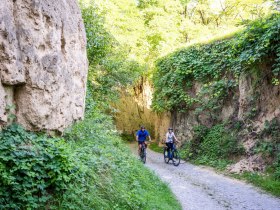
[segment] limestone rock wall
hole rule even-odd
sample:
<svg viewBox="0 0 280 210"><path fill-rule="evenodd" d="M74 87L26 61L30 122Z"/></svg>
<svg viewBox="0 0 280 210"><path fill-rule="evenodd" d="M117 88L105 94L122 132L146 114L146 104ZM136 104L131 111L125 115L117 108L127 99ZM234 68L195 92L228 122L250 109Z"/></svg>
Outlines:
<svg viewBox="0 0 280 210"><path fill-rule="evenodd" d="M137 85L132 88L123 90L121 93L121 97L119 101L113 105L116 110L115 116L115 121L117 129L122 133L135 135L135 131L138 130L141 125L144 125L151 135L153 139L158 141L164 138L166 131L170 124L170 114L166 113L159 115L153 112L151 108L152 98L153 89L151 85L145 78L139 81Z"/></svg>
<svg viewBox="0 0 280 210"><path fill-rule="evenodd" d="M229 171L233 172L252 171L263 171L267 163L261 154L254 154L254 147L258 141L270 142L270 136L263 137L259 137L265 126L266 122L270 122L275 119L280 119L280 85L272 85L273 75L271 69L272 64L260 64L249 72L242 73L239 78L237 87L224 103L218 112L214 114L216 118L216 122L211 121L210 113L205 112L199 115L196 115L194 110L189 110L185 113L180 113L179 111L171 113L171 123L174 128L178 138L181 143L187 142L193 138L194 131L194 127L201 124L209 127L218 122L222 122L228 120L232 122L236 122L243 124L242 128L238 133L238 138L245 148L245 156L240 159L237 163L229 167ZM199 91L199 89L194 89L194 93Z"/></svg>
<svg viewBox="0 0 280 210"><path fill-rule="evenodd" d="M240 121L249 126L251 126L250 130L257 132L263 130L266 121L271 121L272 119L280 117L280 110L279 106L280 102L280 86L272 84L273 75L271 69L271 64L267 64L263 63L256 68L254 73L243 73L239 78L237 87L224 103L221 109L218 113L214 113L219 122L227 120ZM171 124L176 128L181 141L187 141L192 138L193 128L195 125L202 124L211 127L213 122L210 120L209 113L205 112L197 116L194 109L189 109L186 113L174 112L172 114ZM194 88L194 95L198 92L200 88Z"/></svg>
<svg viewBox="0 0 280 210"><path fill-rule="evenodd" d="M83 118L85 102L86 79L87 75L86 38L80 11L76 0L1 0L0 9L0 76L1 80L0 87L0 121L2 125L8 123L8 116L13 111L6 108L12 105L16 107L14 111L17 122L21 124L26 128L30 130L57 130L61 131L73 122Z"/></svg>

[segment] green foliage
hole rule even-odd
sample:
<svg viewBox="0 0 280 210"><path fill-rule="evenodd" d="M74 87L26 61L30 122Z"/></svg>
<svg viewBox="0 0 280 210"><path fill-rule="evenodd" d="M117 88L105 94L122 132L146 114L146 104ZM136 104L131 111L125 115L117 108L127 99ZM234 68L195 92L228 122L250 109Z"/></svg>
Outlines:
<svg viewBox="0 0 280 210"><path fill-rule="evenodd" d="M280 196L280 182L279 180L275 180L275 178L269 174L264 174L266 175L255 173L246 172L240 175L234 175L235 178L241 178L246 180L251 183L273 194L273 195Z"/></svg>
<svg viewBox="0 0 280 210"><path fill-rule="evenodd" d="M228 165L232 163L232 162L226 159L209 159L208 156L201 156L194 160L194 163L200 165L206 165L210 166L219 170L225 170Z"/></svg>
<svg viewBox="0 0 280 210"><path fill-rule="evenodd" d="M158 1L156 0L138 0L138 5L137 6L142 9L146 8L150 6L154 6L158 5Z"/></svg>
<svg viewBox="0 0 280 210"><path fill-rule="evenodd" d="M10 123L14 122L14 121L16 117L14 113L15 113L15 108L17 107L13 104L9 105L7 105L5 109L6 109L6 111L8 114L8 122Z"/></svg>
<svg viewBox="0 0 280 210"><path fill-rule="evenodd" d="M238 156L243 152L242 148L238 143L236 136L235 137L234 133L231 134L226 128L225 130L225 125L222 124L218 125L220 124L213 126L209 131L206 136L203 137L203 140L200 146L201 152L200 150L200 154L202 154L210 159L230 159L230 157L234 155Z"/></svg>
<svg viewBox="0 0 280 210"><path fill-rule="evenodd" d="M280 146L278 143L278 150L277 150L278 152L274 160L273 166L274 172L273 171L273 176L276 180L280 180Z"/></svg>
<svg viewBox="0 0 280 210"><path fill-rule="evenodd" d="M99 64L106 55L112 50L112 46L113 38L106 30L104 27L104 19L100 13L98 9L94 4L89 4L91 5L87 6L82 3L80 3L81 10L84 23L86 29L87 45L87 54L90 66Z"/></svg>
<svg viewBox="0 0 280 210"><path fill-rule="evenodd" d="M73 179L76 170L76 167L71 160L72 157L68 147L63 139L54 138L49 138L45 135L38 135L26 132L23 128L18 125L14 124L3 130L0 134L0 209L36 209L45 207L47 203L53 200L56 195L63 194L66 190L68 185Z"/></svg>
<svg viewBox="0 0 280 210"><path fill-rule="evenodd" d="M116 15L119 8L126 9L121 11L121 16L127 13L134 17L134 12L130 9L132 4L127 4L127 1L106 2L102 1L87 1L81 0L80 3L86 27L88 42L87 48L90 65L89 78L87 86L86 111L86 117L84 121L76 124L66 132L64 137L67 141L70 147L71 153L75 158L73 162L79 169L79 173L75 176L75 180L68 184L68 188L61 196L57 198L58 202L57 208L62 209L179 209L181 208L166 185L161 182L155 175L145 168L136 158L132 157L128 149L122 142L114 128L111 117L101 113L102 111L110 109L110 102L118 97L118 90L128 84L132 84L137 77L143 70L144 66L139 64L130 53L136 45L141 45L142 41L132 36L128 36L129 33L133 34L139 29L129 22L132 18L128 17L125 22L123 18ZM109 21L112 20L112 26L109 28L105 21ZM132 23L139 22L138 16ZM114 15L108 14L113 11ZM116 19L121 21L116 23Z"/></svg>
<svg viewBox="0 0 280 210"><path fill-rule="evenodd" d="M274 64L272 72L277 75L280 70L279 67L280 63L279 62L280 42L279 33L280 26L279 22L280 16L279 14L275 14L270 17L266 19L262 19L254 22L249 25L245 31L237 36L236 42L234 46L236 53L239 57L239 62L247 67L259 62L264 61L266 58Z"/></svg>
<svg viewBox="0 0 280 210"><path fill-rule="evenodd" d="M234 132L230 132L226 127L225 129L225 124L218 124L210 128L203 126L197 126L194 130L194 138L189 142L185 145L184 145L182 149L184 157L193 161L198 164L202 164L209 165L215 167L219 169L223 169L230 163L233 156L238 156L243 154L244 150L242 146L238 142L236 136Z"/></svg>
<svg viewBox="0 0 280 210"><path fill-rule="evenodd" d="M236 80L241 72L248 71L252 66L264 61L271 63L273 66L272 72L277 77L280 63L278 53L280 46L279 30L280 14L275 14L266 19L257 21L250 24L247 29L231 38L204 45L195 45L178 51L161 59L157 63L157 70L153 78L155 87L153 105L154 111L175 110L184 110L198 103L202 109L215 109L218 105L223 103L223 99L236 87ZM192 90L195 82L205 84L200 91L194 94Z"/></svg>
<svg viewBox="0 0 280 210"><path fill-rule="evenodd" d="M241 28L236 24L243 20L253 20L267 13L262 1L258 0L234 1L230 0L224 1L217 7L213 7L210 1L203 1L155 0L151 1L143 0L139 1L129 0L112 0L108 1L98 0L80 0L83 17L85 21L88 43L88 54L90 65L89 79L93 84L93 95L98 102L110 101L118 98L118 90L128 84L133 84L140 74L146 74L147 70L152 72L154 67L154 61L160 57L174 51L188 43L199 40L208 40L212 37L231 28ZM209 106L201 106L202 110L219 109L221 96L228 91L234 88L230 83L235 84L234 78L226 79L220 78L226 70L234 67L237 73L242 70L235 48L243 48L239 43L236 47L229 41L225 40L205 46L201 45L196 45L189 50L178 54L178 59L174 58L174 62L162 63L162 67L168 70L157 75L156 88L154 109L158 111L171 110L175 108L184 109L196 103L204 104ZM216 78L205 90L213 96L208 104L200 101L203 97L198 98L190 94L185 94L192 86L194 79L199 81L212 75ZM111 108L105 102L101 107ZM175 74L170 78L173 73L174 68L176 68ZM278 68L276 64L274 71ZM263 45L268 44L263 41ZM277 84L276 77L274 83ZM251 50L250 45L247 49Z"/></svg>
<svg viewBox="0 0 280 210"><path fill-rule="evenodd" d="M280 136L279 132L280 126L280 120L276 118L272 119L269 123L269 121L265 121L265 126L261 133L261 137L268 136L272 137L272 141L275 143L280 143Z"/></svg>
<svg viewBox="0 0 280 210"><path fill-rule="evenodd" d="M163 147L158 145L158 142L153 142L149 144L149 149L153 150L154 151L159 153L163 153Z"/></svg>
<svg viewBox="0 0 280 210"><path fill-rule="evenodd" d="M101 0L94 0L94 2L104 18L104 26L109 33L119 45L119 51L125 51L129 58L134 60L142 66L146 66L148 70L153 70L155 60L177 49L190 44L208 40L214 37L224 35L243 28L243 23L252 21L271 14L272 10L261 0L245 0L241 1L231 0L220 1L218 5L212 1L190 0L111 0L107 1ZM80 0L80 2L88 2L91 0Z"/></svg>
<svg viewBox="0 0 280 210"><path fill-rule="evenodd" d="M64 133L64 138L67 142L62 139L56 138L49 138L45 135L41 135L27 132L21 127L15 124L2 131L0 135L0 209L38 209L42 208L55 209L173 209L182 209L170 191L166 184L162 183L154 174L144 167L142 163L132 156L127 146L122 143L121 139L114 130L111 118L94 109L97 106L92 105L92 109L88 110L87 119L82 122L76 124Z"/></svg>
<svg viewBox="0 0 280 210"><path fill-rule="evenodd" d="M59 208L64 209L180 209L179 205L166 185L161 182L154 174L144 167L142 163L132 156L127 146L122 143L121 138L119 138L114 130L111 118L106 115L102 114L98 110L91 109L91 118L87 118L86 120L75 125L66 132L65 137L70 145L72 153L81 172L79 177L67 187L69 188L63 195L62 201L60 201Z"/></svg>
<svg viewBox="0 0 280 210"><path fill-rule="evenodd" d="M191 159L195 158L199 155L200 151L200 146L203 141L204 137L206 136L210 129L205 126L201 125L194 127L194 134L193 138L184 145L183 144L182 151L182 157L186 158L187 159Z"/></svg>
<svg viewBox="0 0 280 210"><path fill-rule="evenodd" d="M265 122L265 126L263 130L260 134L260 138L263 139L270 139L268 140L259 140L254 150L255 153L260 153L265 157L272 159L271 176L280 181L280 136L279 131L280 127L280 123L279 119L275 118L269 122L267 121Z"/></svg>
<svg viewBox="0 0 280 210"><path fill-rule="evenodd" d="M104 11L100 10L93 1L88 2L80 0L80 5L86 30L87 40L87 52L89 63L89 74L88 78L89 82L92 87L92 95L101 107L108 110L108 102L118 99L118 89L134 82L139 75L143 71L143 67L136 61L128 57L127 49L122 48L118 42L110 32L108 32L105 26Z"/></svg>
<svg viewBox="0 0 280 210"><path fill-rule="evenodd" d="M135 142L135 136L132 135L134 134L123 133L119 136L121 137L123 141L128 142Z"/></svg>

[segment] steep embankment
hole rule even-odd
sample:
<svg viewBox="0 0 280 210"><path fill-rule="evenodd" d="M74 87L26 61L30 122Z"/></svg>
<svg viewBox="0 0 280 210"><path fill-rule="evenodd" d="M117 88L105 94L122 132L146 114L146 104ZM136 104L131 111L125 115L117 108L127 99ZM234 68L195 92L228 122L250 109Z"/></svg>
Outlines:
<svg viewBox="0 0 280 210"><path fill-rule="evenodd" d="M161 59L157 64L157 72L154 78L155 91L154 95L153 108L158 111L171 111L172 124L181 142L190 142L186 148L187 155L192 158L199 159L199 163L214 165L220 163L224 166L231 162L238 162L229 168L232 172L253 171L263 171L267 165L271 165L275 178L279 179L280 170L279 141L280 111L279 107L280 97L279 75L280 69L280 17L278 13L266 19L254 22L249 25L247 29L230 38L216 41L206 44L196 45L183 49Z"/></svg>
<svg viewBox="0 0 280 210"><path fill-rule="evenodd" d="M45 1L2 0L0 7L0 67L1 71L0 94L0 127L8 123L10 114L15 114L16 120L26 128L32 130L62 130L76 120L82 119L84 114L86 81L87 73L86 40L84 27L79 8L77 4L76 0L63 1L43 0Z"/></svg>
<svg viewBox="0 0 280 210"><path fill-rule="evenodd" d="M92 106L85 120L76 124L66 131L63 137L57 138L51 138L46 135L27 132L21 127L17 125L12 125L0 132L0 209L53 209L79 209L83 210L94 209L163 209L182 209L170 191L167 185L163 183L139 161L131 155L130 151L116 134L110 117L102 114Z"/></svg>

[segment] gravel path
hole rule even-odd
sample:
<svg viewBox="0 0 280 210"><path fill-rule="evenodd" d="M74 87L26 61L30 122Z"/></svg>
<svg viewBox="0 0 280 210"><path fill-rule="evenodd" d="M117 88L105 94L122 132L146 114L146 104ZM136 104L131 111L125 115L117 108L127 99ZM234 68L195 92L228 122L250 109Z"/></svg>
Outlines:
<svg viewBox="0 0 280 210"><path fill-rule="evenodd" d="M229 178L216 173L209 169L197 166L184 162L177 167L170 164L166 164L164 163L162 154L147 150L147 161L146 166L155 172L161 179L167 183L181 204L184 210L232 210L276 210L280 210L280 199L273 197L254 187L241 181ZM131 145L133 152L136 153L136 145Z"/></svg>

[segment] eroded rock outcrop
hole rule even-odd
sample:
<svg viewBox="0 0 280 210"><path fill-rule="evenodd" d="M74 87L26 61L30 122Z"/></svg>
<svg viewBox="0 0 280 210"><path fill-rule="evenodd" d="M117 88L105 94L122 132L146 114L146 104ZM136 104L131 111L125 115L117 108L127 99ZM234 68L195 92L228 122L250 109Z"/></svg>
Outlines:
<svg viewBox="0 0 280 210"><path fill-rule="evenodd" d="M76 0L58 1L52 0L1 0L0 9L0 74L1 78L0 89L0 119L2 124L7 123L9 113L6 107L14 104L16 107L15 113L17 121L29 130L57 130L61 131L74 121L82 118L84 111L87 70L86 45L86 40L84 27L79 8L77 4Z"/></svg>
<svg viewBox="0 0 280 210"><path fill-rule="evenodd" d="M143 78L132 88L123 90L121 94L120 100L114 105L116 112L114 116L117 129L124 134L135 135L137 129L139 129L140 125L144 125L151 135L154 140L162 140L164 137L167 129L170 124L170 113L158 114L153 112L151 106L153 89L151 85L147 79Z"/></svg>
<svg viewBox="0 0 280 210"><path fill-rule="evenodd" d="M237 84L231 95L225 99L221 107L217 111L212 113L208 111L197 114L194 109L190 109L186 113L182 113L174 111L171 115L172 116L171 125L175 128L178 139L182 142L191 140L194 136L194 127L197 125L204 125L210 128L215 124L227 121L242 124L242 129L238 131L238 138L240 142L244 147L245 151L245 155L235 164L228 167L229 172L239 173L246 171L263 171L268 164L271 160L260 153L256 155L254 151L258 142L271 142L272 134L266 135L262 134L264 130L274 120L280 120L280 111L279 107L280 101L280 86L272 83L274 75L272 74L271 67L272 65L268 63L263 63L256 66L254 74L250 73L242 73L238 79ZM197 94L201 89L192 88L194 89L193 95Z"/></svg>

